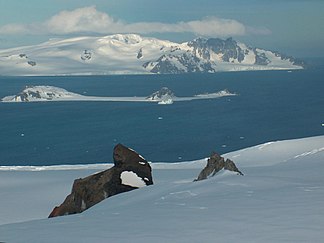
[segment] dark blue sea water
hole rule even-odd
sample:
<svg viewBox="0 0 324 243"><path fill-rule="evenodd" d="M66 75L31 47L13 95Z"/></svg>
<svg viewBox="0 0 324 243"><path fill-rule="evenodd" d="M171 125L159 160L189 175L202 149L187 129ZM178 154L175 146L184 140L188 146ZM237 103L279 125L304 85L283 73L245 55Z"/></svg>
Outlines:
<svg viewBox="0 0 324 243"><path fill-rule="evenodd" d="M306 137L324 134L324 69L317 68L291 72L283 71L241 72L209 74L165 75L139 75L63 77L0 77L0 97L18 93L27 85L51 85L64 88L70 91L88 95L101 96L146 96L164 86L169 87L178 96L189 96L201 93L218 91L226 88L240 95L210 100L200 100L184 102L177 102L171 105L161 105L149 103L97 102L52 102L30 103L0 103L0 165L35 165L76 164L112 162L112 149L118 143L122 143L138 151L148 160L172 162L192 160L207 157L213 151L223 153L270 141Z"/></svg>

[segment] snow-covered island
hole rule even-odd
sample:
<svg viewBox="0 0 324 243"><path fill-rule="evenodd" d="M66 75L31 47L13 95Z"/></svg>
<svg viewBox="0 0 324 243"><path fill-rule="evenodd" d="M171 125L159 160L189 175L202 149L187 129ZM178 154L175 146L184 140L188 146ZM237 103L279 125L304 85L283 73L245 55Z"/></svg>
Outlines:
<svg viewBox="0 0 324 243"><path fill-rule="evenodd" d="M205 159L196 161L176 163L151 163L153 174L154 185L145 187L108 198L80 214L47 219L49 211L70 192L73 180L111 167L113 164L50 166L0 166L0 186L1 190L0 211L0 242L32 243L84 242L232 242L323 242L324 215L324 208L324 135L308 138L270 142L222 155L234 161L244 173L244 177L232 172L222 170L213 177L203 181L193 182L206 163Z"/></svg>
<svg viewBox="0 0 324 243"><path fill-rule="evenodd" d="M154 101L158 101L158 104L172 104L174 99L178 99L177 98L171 90L166 87L162 87L159 91L154 92L154 93L147 97L146 98L147 100Z"/></svg>
<svg viewBox="0 0 324 243"><path fill-rule="evenodd" d="M15 95L3 97L1 101L4 102L30 102L45 101L66 100L70 100L81 99L84 97L83 96L75 93L69 92L65 89L52 86L27 86L24 90L19 93Z"/></svg>
<svg viewBox="0 0 324 243"><path fill-rule="evenodd" d="M77 37L66 39L53 39L41 44L30 46L18 47L0 51L0 75L48 76L53 75L98 75L121 74L147 74L151 73L158 74L189 73L213 73L221 71L271 70L284 70L303 69L304 63L292 57L276 52L253 47L230 38L225 39L213 38L197 38L188 42L179 43L131 34L117 34L101 37Z"/></svg>
<svg viewBox="0 0 324 243"><path fill-rule="evenodd" d="M160 104L171 104L175 101L186 101L202 99L213 99L222 97L227 96L232 96L237 94L225 90L214 93L197 95L190 97L179 97L175 96L171 90L166 87L164 87L158 91L157 91L146 97L104 97L88 96L82 95L65 90L65 89L52 86L28 86L23 90L15 95L7 96L1 99L2 102L33 102L56 101L99 101L132 102L154 102Z"/></svg>
<svg viewBox="0 0 324 243"><path fill-rule="evenodd" d="M228 90L226 89L218 92L212 93L208 93L200 94L193 96L197 99L205 99L216 98L226 96L234 96L238 94L232 93Z"/></svg>

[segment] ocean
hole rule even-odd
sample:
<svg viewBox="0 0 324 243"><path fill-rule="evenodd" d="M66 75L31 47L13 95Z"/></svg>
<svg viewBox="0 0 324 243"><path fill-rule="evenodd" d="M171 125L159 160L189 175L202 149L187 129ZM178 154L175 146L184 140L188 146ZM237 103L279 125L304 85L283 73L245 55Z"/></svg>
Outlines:
<svg viewBox="0 0 324 243"><path fill-rule="evenodd" d="M201 159L209 156L213 150L221 154L228 152L271 141L324 135L324 68L314 68L290 72L283 71L226 72L213 74L153 75L80 76L34 77L8 77L0 76L0 98L18 93L27 85L50 85L60 87L80 94L96 96L147 96L163 87L168 87L178 96L189 96L209 92L215 92L226 89L239 95L225 98L176 102L171 105L159 105L155 103L117 102L50 102L28 103L0 103L0 165L46 165L103 163L112 162L112 153L114 145L121 143L134 149L149 161L156 162L177 162Z"/></svg>

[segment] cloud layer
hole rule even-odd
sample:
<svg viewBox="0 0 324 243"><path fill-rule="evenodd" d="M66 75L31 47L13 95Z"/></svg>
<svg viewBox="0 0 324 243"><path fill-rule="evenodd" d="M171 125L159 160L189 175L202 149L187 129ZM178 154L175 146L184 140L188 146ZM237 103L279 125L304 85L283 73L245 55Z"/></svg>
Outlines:
<svg viewBox="0 0 324 243"><path fill-rule="evenodd" d="M104 34L121 33L136 33L140 34L159 33L190 33L201 36L217 36L221 37L230 36L240 36L248 34L267 34L271 32L266 29L260 29L249 27L235 20L229 19L222 19L215 17L210 17L199 20L195 20L186 22L169 23L153 22L148 22L126 23L124 21L113 18L106 13L98 11L94 5L89 7L80 8L70 11L62 11L49 19L43 23L23 24L11 24L0 27L0 34L12 35L15 34L29 34L33 35L46 34L64 35L82 33Z"/></svg>

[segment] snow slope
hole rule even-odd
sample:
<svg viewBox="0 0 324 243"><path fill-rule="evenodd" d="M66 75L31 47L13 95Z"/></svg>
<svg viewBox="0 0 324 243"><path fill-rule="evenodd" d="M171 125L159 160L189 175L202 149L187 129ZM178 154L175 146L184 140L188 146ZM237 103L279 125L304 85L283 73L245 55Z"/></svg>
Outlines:
<svg viewBox="0 0 324 243"><path fill-rule="evenodd" d="M95 75L118 74L161 73L204 72L251 70L301 69L302 65L295 63L294 58L287 58L282 55L260 49L253 49L231 39L223 40L214 38L207 40L199 38L190 42L179 43L131 34L116 34L102 37L78 37L67 39L52 39L47 42L36 45L13 48L4 50L0 50L0 71L1 75L44 75ZM197 46L202 40L206 42L204 46ZM199 54L208 52L208 56ZM219 48L219 45L224 45Z"/></svg>
<svg viewBox="0 0 324 243"><path fill-rule="evenodd" d="M223 155L224 157L233 159L245 176L239 176L233 173L222 171L213 178L198 182L192 182L206 163L206 160L170 164L160 163L152 163L153 171L154 185L111 197L81 214L48 219L46 218L54 205L61 203L70 190L73 179L87 175L110 165L69 166L41 167L0 167L0 242L153 242L322 242L324 235L324 176L324 136L274 142L264 144ZM26 221L21 223L13 222Z"/></svg>

